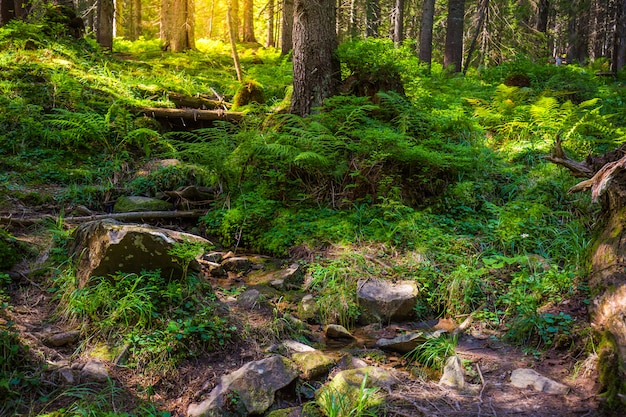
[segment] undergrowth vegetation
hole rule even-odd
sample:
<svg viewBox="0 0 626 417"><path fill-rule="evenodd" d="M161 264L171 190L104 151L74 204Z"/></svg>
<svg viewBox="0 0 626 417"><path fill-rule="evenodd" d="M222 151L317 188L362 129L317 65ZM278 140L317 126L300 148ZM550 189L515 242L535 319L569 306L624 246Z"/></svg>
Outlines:
<svg viewBox="0 0 626 417"><path fill-rule="evenodd" d="M420 319L445 316L457 319L471 314L487 328L532 351L569 345L583 324L558 307L568 298L587 298L585 260L595 208L586 196L566 193L577 180L543 159L559 136L569 154L579 157L613 148L624 141L624 89L616 89L612 81L592 77L589 68L542 66L523 59L455 78L434 65L430 73L419 65L408 44L395 49L387 41L374 40L345 45L339 50L345 78L355 74L385 77L401 74L404 92L380 92L375 98L340 95L328 100L318 112L305 119L274 110L287 95L290 62L273 49L241 50L247 77L263 86L267 104L252 104L241 109L248 114L240 124L217 122L201 129L173 131L136 112L138 106L171 106L167 93L204 94L214 90L231 100L238 88L225 44L198 41L199 51L176 55L160 51L158 43L116 41L113 54L104 54L90 38L78 41L45 35L41 26L14 21L0 29L0 166L1 190L10 200L24 205L67 207L83 204L94 210L104 209L121 194L152 195L189 184L215 187L219 196L199 222L206 234L232 249L247 249L281 257L306 252L311 279L307 288L315 294L322 322L354 326L361 314L355 296L358 279L381 277L417 281L421 295L415 312ZM77 288L69 266L53 278L63 319L80 322L101 340L129 347L129 366L142 369L176 363L205 349L215 349L228 341L235 329L221 317L208 284L190 274L185 281L172 282L155 271L93 278L85 288ZM10 322L3 322L0 389L12 396L23 381L15 364L20 351ZM139 168L157 159L175 158L181 163L138 175ZM505 81L521 74L528 78L525 87L507 86ZM332 397L320 400L320 407L335 407ZM30 190L44 186L52 190L48 196Z"/></svg>

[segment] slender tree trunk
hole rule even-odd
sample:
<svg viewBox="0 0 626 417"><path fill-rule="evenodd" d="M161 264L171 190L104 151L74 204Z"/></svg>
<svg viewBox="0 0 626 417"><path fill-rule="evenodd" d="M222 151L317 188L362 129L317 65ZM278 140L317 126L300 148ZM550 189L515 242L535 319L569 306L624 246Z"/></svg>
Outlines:
<svg viewBox="0 0 626 417"><path fill-rule="evenodd" d="M294 0L283 0L281 28L281 51L282 55L288 54L293 48L293 35L294 13Z"/></svg>
<svg viewBox="0 0 626 417"><path fill-rule="evenodd" d="M181 52L195 47L194 34L194 0L162 0L161 5L161 31L160 35L165 47L173 52Z"/></svg>
<svg viewBox="0 0 626 417"><path fill-rule="evenodd" d="M430 69L432 58L432 48L433 30L434 22L435 0L423 0L422 7L422 16L420 28L419 51L419 58L420 62L427 64Z"/></svg>
<svg viewBox="0 0 626 417"><path fill-rule="evenodd" d="M325 99L336 94L340 79L340 65L336 56L337 40L335 29L336 18L335 11L335 0L295 0L294 5L295 10L294 19L294 51L293 55L294 77L294 88L291 109L291 113L303 116L310 114L317 107L321 106Z"/></svg>
<svg viewBox="0 0 626 417"><path fill-rule="evenodd" d="M132 40L137 40L143 34L142 23L142 15L141 0L129 0L132 7L130 18L131 20L131 26L130 24L131 31L128 37Z"/></svg>
<svg viewBox="0 0 626 417"><path fill-rule="evenodd" d="M235 37L235 41L238 42L240 41L240 26L239 9L240 11L239 4L239 0L229 0L232 7L230 7L231 11L232 24L233 26Z"/></svg>
<svg viewBox="0 0 626 417"><path fill-rule="evenodd" d="M96 39L98 43L102 48L110 50L112 49L113 41L114 15L114 0L98 0L97 12L97 16Z"/></svg>
<svg viewBox="0 0 626 417"><path fill-rule="evenodd" d="M381 13L380 4L379 0L368 0L366 7L366 37L379 37L379 30L381 19Z"/></svg>
<svg viewBox="0 0 626 417"><path fill-rule="evenodd" d="M349 19L350 17L349 28L349 37L354 40L357 36L357 4L356 0L351 0L350 5L350 12Z"/></svg>
<svg viewBox="0 0 626 417"><path fill-rule="evenodd" d="M213 39L214 20L215 16L215 6L216 0L211 0L210 12L209 17L209 27L208 29L209 39Z"/></svg>
<svg viewBox="0 0 626 417"><path fill-rule="evenodd" d="M475 32L470 45L467 52L467 57L464 64L463 73L466 73L469 67L472 55L476 48L478 38L482 30L487 13L489 5L489 0L482 0L482 4L480 6L478 11L478 15L476 19L477 22L475 28Z"/></svg>
<svg viewBox="0 0 626 417"><path fill-rule="evenodd" d="M243 19L243 42L256 42L254 31L254 0L244 0Z"/></svg>
<svg viewBox="0 0 626 417"><path fill-rule="evenodd" d="M238 81L241 82L243 81L243 76L238 53L237 48L237 41L235 31L236 30L234 22L234 7L234 3L237 1L230 0L227 9L227 22L232 55L237 76Z"/></svg>
<svg viewBox="0 0 626 417"><path fill-rule="evenodd" d="M445 41L444 60L444 68L454 72L460 72L463 58L463 33L465 0L449 0L448 3L447 29Z"/></svg>
<svg viewBox="0 0 626 417"><path fill-rule="evenodd" d="M616 15L616 26L614 38L612 69L617 72L623 68L626 64L626 0L621 0L619 3Z"/></svg>
<svg viewBox="0 0 626 417"><path fill-rule="evenodd" d="M266 43L267 47L274 47L275 45L274 24L275 26L275 4L274 0L268 0L267 7L267 19L268 23L267 34L267 38Z"/></svg>
<svg viewBox="0 0 626 417"><path fill-rule="evenodd" d="M395 0L395 4L393 14L393 33L392 38L396 46L402 43L404 39L404 7L405 3L404 0Z"/></svg>

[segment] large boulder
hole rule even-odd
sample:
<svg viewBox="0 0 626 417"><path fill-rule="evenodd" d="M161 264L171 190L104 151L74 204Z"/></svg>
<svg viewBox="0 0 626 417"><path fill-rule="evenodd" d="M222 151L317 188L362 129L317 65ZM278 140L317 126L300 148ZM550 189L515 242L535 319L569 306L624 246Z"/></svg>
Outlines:
<svg viewBox="0 0 626 417"><path fill-rule="evenodd" d="M417 284L413 281L401 281L394 283L385 280L369 279L358 282L357 298L361 311L360 321L370 324L380 322L409 320L412 317L417 300L418 292Z"/></svg>
<svg viewBox="0 0 626 417"><path fill-rule="evenodd" d="M261 360L248 363L233 373L221 377L220 383L212 390L207 399L199 403L193 403L189 405L187 413L188 417L236 417L262 414L273 404L275 392L287 386L296 379L299 373L294 364L286 358L279 356L274 356Z"/></svg>
<svg viewBox="0 0 626 417"><path fill-rule="evenodd" d="M74 234L74 242L70 250L70 254L77 262L77 276L80 287L84 287L91 276L107 276L120 271L126 273L139 273L143 270L161 270L162 275L180 279L185 271L181 260L168 254L176 243L192 242L207 246L211 244L208 240L194 235L145 225L131 224L123 224L113 220L107 219L85 223L77 228ZM191 270L200 271L200 266L197 261L192 261L188 267ZM198 256L202 255L199 250Z"/></svg>

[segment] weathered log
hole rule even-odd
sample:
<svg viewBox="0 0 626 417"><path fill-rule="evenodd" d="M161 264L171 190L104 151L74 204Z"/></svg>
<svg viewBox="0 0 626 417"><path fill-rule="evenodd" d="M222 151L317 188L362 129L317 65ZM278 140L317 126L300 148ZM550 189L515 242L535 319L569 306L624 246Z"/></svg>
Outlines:
<svg viewBox="0 0 626 417"><path fill-rule="evenodd" d="M175 104L177 108L189 108L207 110L213 110L220 109L227 110L231 105L223 101L211 99L201 96L187 96L183 94L173 92L168 94L168 99Z"/></svg>
<svg viewBox="0 0 626 417"><path fill-rule="evenodd" d="M86 216L72 216L63 218L63 222L67 224L77 224L95 220L108 219L113 219L123 221L139 221L192 218L198 218L206 214L206 210L196 210L192 211L159 211L139 212L117 213L105 214ZM51 220L56 221L58 217L51 215L42 215L44 216L22 218L6 217L0 217L0 224L15 225L22 227L26 227L34 225L46 220Z"/></svg>
<svg viewBox="0 0 626 417"><path fill-rule="evenodd" d="M544 157L544 159L556 164L561 165L570 170L575 177L591 178L594 174L594 169L585 162L578 162L567 157L562 147L562 140L559 133L556 138L553 150L551 154Z"/></svg>
<svg viewBox="0 0 626 417"><path fill-rule="evenodd" d="M244 113L240 112L236 112L219 110L180 109L164 108L138 108L137 111L149 117L156 118L175 119L179 119L195 121L207 121L222 120L232 122L238 122L243 119Z"/></svg>

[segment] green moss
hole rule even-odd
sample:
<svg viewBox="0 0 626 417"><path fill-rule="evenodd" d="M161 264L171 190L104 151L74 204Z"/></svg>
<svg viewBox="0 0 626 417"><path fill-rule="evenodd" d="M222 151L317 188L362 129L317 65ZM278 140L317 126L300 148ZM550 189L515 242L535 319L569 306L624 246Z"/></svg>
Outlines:
<svg viewBox="0 0 626 417"><path fill-rule="evenodd" d="M600 396L606 400L603 404L607 412L615 411L625 405L622 399L626 391L626 381L622 377L624 370L619 357L619 352L616 340L610 332L604 332L601 336L601 340L598 348L599 358L598 365L599 381L601 385L600 392Z"/></svg>

